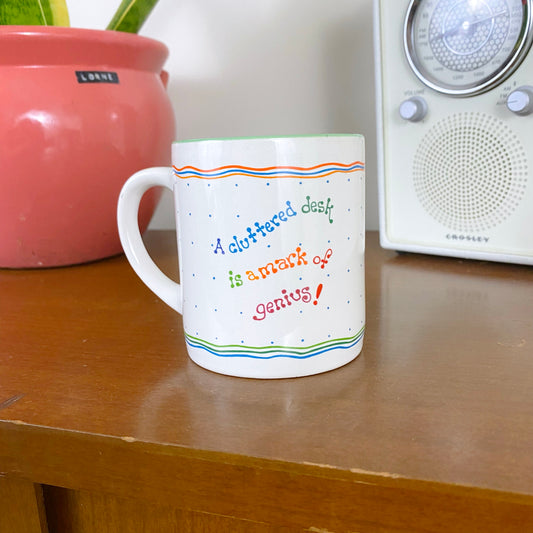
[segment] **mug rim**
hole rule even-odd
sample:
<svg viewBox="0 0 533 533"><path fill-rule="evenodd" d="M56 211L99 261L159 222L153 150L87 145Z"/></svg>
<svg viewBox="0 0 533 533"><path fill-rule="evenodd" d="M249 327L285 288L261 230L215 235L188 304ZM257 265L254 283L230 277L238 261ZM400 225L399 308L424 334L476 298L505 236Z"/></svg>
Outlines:
<svg viewBox="0 0 533 533"><path fill-rule="evenodd" d="M280 140L287 139L285 140L308 138L337 138L341 137L350 138L355 138L364 137L363 134L355 133L329 133L327 134L309 134L289 135L267 136L246 136L226 137L204 138L196 138L179 140L175 140L172 144L182 144L206 142L217 142L215 141L224 142L231 141L264 140Z"/></svg>

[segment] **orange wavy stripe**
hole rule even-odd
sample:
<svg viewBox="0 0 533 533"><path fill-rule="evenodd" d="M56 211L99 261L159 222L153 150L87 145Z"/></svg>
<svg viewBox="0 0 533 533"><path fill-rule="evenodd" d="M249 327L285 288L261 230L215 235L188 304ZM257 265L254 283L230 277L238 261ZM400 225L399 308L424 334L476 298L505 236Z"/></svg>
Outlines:
<svg viewBox="0 0 533 533"><path fill-rule="evenodd" d="M173 166L174 172L182 172L186 170L190 170L202 173L216 172L232 168L243 170L240 172L233 172L225 174L221 176L178 176L182 179L192 178L209 180L220 179L232 176L251 176L255 178L266 179L293 178L310 179L314 179L331 175L338 172L343 173L349 173L363 170L362 168L348 169L355 165L361 165L364 169L364 163L357 161L349 164L333 163L327 163L309 167L283 166L264 167L260 168L249 167L238 165L229 165L207 170L191 166L186 166L179 168ZM261 172L275 170L285 170L308 171L333 165L339 167L344 167L344 169L337 168L329 172L320 174L315 176L279 175L263 176L249 173L245 171Z"/></svg>

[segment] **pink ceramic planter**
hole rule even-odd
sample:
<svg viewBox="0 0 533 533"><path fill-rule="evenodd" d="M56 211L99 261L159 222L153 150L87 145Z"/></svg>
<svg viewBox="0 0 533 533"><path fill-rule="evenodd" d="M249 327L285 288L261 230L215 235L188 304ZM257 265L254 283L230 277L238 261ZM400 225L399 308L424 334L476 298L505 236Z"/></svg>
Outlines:
<svg viewBox="0 0 533 533"><path fill-rule="evenodd" d="M174 120L172 108L166 93L161 69L168 54L167 47L158 41L127 33L69 28L0 26L0 179L0 267L44 267L75 264L107 257L121 252L116 221L116 209L119 192L128 177L140 168L170 165L170 148L174 135ZM141 230L146 228L159 198L159 191L152 191L145 197L139 219Z"/></svg>

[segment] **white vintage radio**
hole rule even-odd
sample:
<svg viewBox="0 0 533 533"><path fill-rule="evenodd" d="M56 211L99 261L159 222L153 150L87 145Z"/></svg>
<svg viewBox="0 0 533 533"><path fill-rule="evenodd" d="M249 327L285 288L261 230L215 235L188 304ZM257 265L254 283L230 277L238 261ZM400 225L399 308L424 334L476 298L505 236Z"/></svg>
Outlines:
<svg viewBox="0 0 533 533"><path fill-rule="evenodd" d="M380 203L380 235L382 247L391 249L516 263L533 264L533 54L530 49L533 38L531 0L374 0L377 98L379 199Z"/></svg>

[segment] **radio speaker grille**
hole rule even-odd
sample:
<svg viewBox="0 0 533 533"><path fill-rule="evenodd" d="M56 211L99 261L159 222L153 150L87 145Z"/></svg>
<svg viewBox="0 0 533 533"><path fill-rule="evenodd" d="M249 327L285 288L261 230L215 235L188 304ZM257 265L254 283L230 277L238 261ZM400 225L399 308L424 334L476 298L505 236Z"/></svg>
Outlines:
<svg viewBox="0 0 533 533"><path fill-rule="evenodd" d="M470 232L487 230L500 224L510 216L522 200L527 185L528 165L526 153L518 137L506 124L497 118L481 113L472 112L450 115L434 125L424 137L414 156L413 169L414 186L418 199L426 211L438 222L455 231Z"/></svg>

